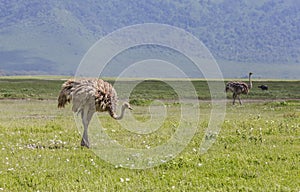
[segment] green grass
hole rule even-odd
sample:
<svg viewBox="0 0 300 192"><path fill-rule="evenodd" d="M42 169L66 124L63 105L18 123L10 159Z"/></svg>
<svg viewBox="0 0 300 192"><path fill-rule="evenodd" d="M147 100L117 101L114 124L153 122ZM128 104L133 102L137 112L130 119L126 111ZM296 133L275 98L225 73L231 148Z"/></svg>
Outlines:
<svg viewBox="0 0 300 192"><path fill-rule="evenodd" d="M92 150L79 147L80 137L69 106L62 110L57 110L55 101L25 100L2 100L0 104L0 154L0 188L6 191L158 191L294 191L300 191L299 172L300 152L300 103L295 101L286 102L248 103L242 106L234 106L228 105L225 121L216 142L205 155L201 155L197 151L204 135L203 131L207 125L211 104L205 103L200 104L201 118L197 132L185 150L174 159L157 167L141 170L133 170L125 168L119 168L103 160L94 154ZM145 148L145 145L154 146L166 142L168 138L176 128L176 116L171 115L178 109L173 104L163 127L155 133L139 137L121 128L106 113L98 114L109 134L123 145L128 147ZM141 121L146 121L149 115L146 106L135 106L134 117Z"/></svg>
<svg viewBox="0 0 300 192"><path fill-rule="evenodd" d="M76 126L70 104L64 109L57 109L56 96L62 82L58 80L51 80L8 79L0 80L1 86L15 94L17 98L30 98L28 99L4 99L0 101L0 191L167 191L300 191L300 175L300 100L285 99L276 101L252 102L245 101L243 105L232 106L228 100L225 120L216 141L206 154L200 155L198 150L210 117L211 103L200 101L200 121L197 127L197 131L187 147L177 156L173 159L156 167L139 170L128 169L113 165L101 159L92 150L80 147L81 136ZM159 95L168 93L165 102L167 116L160 128L150 134L136 134L123 128L106 113L97 114L108 135L113 138L124 146L143 149L151 148L166 143L176 130L180 119L180 104L169 100L174 92L166 84L149 81L143 86L137 87L132 97L134 104L133 116L138 122L146 122L152 119L148 107L151 99L159 99ZM290 87L298 88L293 82L281 82L277 85L274 81L275 90L284 89L292 92L292 98L299 98L299 93L293 92ZM32 88L33 96L26 95L15 88ZM142 100L145 90L149 94L157 90L158 95ZM205 88L205 82L195 81L194 83ZM257 100L263 96L252 96ZM44 88L43 92L38 91L38 88ZM153 89L154 84L158 90ZM158 104L151 107L159 107ZM256 94L254 88L252 92Z"/></svg>

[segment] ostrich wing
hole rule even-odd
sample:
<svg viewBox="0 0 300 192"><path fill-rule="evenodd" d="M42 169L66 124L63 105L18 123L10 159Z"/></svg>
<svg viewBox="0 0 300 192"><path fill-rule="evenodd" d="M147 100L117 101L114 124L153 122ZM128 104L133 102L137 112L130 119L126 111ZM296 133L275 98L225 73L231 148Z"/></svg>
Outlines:
<svg viewBox="0 0 300 192"><path fill-rule="evenodd" d="M72 111L77 113L82 110L83 110L84 107L88 107L93 110L95 111L95 96L96 90L94 86L87 84L83 83L74 88L74 91L70 94L72 94L72 103L73 101Z"/></svg>
<svg viewBox="0 0 300 192"><path fill-rule="evenodd" d="M226 87L226 91L231 90L232 92L240 94L241 93L245 94L249 92L249 89L247 84L243 82L230 82L228 83L227 83Z"/></svg>

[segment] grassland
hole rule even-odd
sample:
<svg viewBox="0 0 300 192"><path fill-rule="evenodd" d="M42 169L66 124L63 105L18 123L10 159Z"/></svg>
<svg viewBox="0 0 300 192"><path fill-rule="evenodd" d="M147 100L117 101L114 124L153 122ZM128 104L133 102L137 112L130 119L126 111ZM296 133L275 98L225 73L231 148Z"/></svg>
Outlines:
<svg viewBox="0 0 300 192"><path fill-rule="evenodd" d="M60 90L61 85L68 77L49 77L45 76L43 77L35 77L3 78L5 77L0 78L0 98L17 99L35 98L36 99L56 99L57 95ZM300 98L300 81L269 80L271 81L263 80L253 81L253 88L249 95L243 95L242 98L247 99L267 99L271 100L282 99L296 99ZM169 99L176 99L179 97L169 84L169 83L174 84L175 82L178 89L185 90L186 83L182 80L168 80L162 81L152 80L148 80L140 83L134 88L130 96L130 100L138 100ZM191 80L199 99L209 99L211 98L207 81L203 80ZM134 80L125 80L119 81L121 89L119 96L121 98L123 97L122 92L137 83ZM265 92L256 87L262 84L269 85L269 90ZM192 93L186 92L185 98L192 97ZM108 79L109 83L114 83L114 79ZM230 93L227 98L231 98ZM210 81L213 83L217 81ZM220 90L222 93L224 90Z"/></svg>
<svg viewBox="0 0 300 192"><path fill-rule="evenodd" d="M268 84L271 90L266 93L254 88L249 96L243 97L249 99L275 99L262 102L244 102L243 106L227 104L226 117L216 141L206 154L200 155L198 150L210 117L211 104L207 102L200 102L200 120L196 133L187 147L177 156L172 160L153 168L138 170L134 170L115 166L103 160L94 154L92 150L80 147L80 135L76 126L70 106L62 110L57 109L55 99L62 81L58 79L53 80L35 79L0 79L0 94L3 99L0 103L0 191L300 191L300 185L300 116L299 87L299 82L278 81L258 82ZM176 114L179 109L176 103L168 103L168 116L160 130L153 133L136 138L120 127L105 113L97 114L100 120L106 124L108 134L124 146L142 148L158 145L162 142L167 142L168 138L173 134L178 122ZM131 98L135 102L133 114L137 120L146 122L149 118L148 101L162 97L168 101L177 97L166 84L150 81L137 87ZM205 94L206 83L202 81L194 81L200 98L208 98ZM155 137L158 132L160 137ZM150 93L158 93L151 96Z"/></svg>

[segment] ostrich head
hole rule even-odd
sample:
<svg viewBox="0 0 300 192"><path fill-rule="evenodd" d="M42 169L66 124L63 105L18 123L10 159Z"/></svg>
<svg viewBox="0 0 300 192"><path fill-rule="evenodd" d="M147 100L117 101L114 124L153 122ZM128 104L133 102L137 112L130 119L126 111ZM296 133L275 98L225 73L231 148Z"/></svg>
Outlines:
<svg viewBox="0 0 300 192"><path fill-rule="evenodd" d="M121 110L121 114L119 116L113 111L109 111L110 114L112 118L117 119L115 120L119 120L123 118L125 109L133 110L129 103L128 102L124 102L122 105Z"/></svg>
<svg viewBox="0 0 300 192"><path fill-rule="evenodd" d="M124 102L122 106L123 109L123 106L125 110L126 109L133 110L133 109L128 102Z"/></svg>

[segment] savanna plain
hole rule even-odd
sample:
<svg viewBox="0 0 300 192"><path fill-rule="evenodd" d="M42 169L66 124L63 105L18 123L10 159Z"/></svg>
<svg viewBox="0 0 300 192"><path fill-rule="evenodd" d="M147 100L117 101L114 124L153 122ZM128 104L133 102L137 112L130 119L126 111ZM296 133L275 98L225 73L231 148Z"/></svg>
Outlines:
<svg viewBox="0 0 300 192"><path fill-rule="evenodd" d="M100 155L96 155L92 150L80 146L81 136L74 119L70 104L64 109L58 109L56 99L63 81L60 77L1 77L0 82L0 191L177 191L300 191L300 81L266 80L254 81L252 90L249 95L241 95L243 105L232 105L230 93L227 97L225 119L213 145L203 155L199 151L210 117L212 106L207 82L203 80L192 80L197 96L198 107L200 111L196 131L193 137L184 150L172 159L157 166L145 169L130 169L115 165L103 160ZM149 80L140 83L134 88L129 98L131 104L134 109L131 114L137 121L148 123L152 116L161 114L150 114L149 106L164 105L166 109L166 117L157 130L147 134L137 134L124 129L106 113L99 113L95 114L105 128L106 134L125 147L138 148L147 150L167 142L171 136L175 133L179 123L181 104L175 91L168 85L168 81L159 81ZM121 87L125 90L136 80L124 80ZM268 91L263 91L256 87L261 84L266 84L270 87ZM183 90L184 86L183 80L172 80ZM186 98L192 97L188 91L184 91ZM156 105L154 100L161 100ZM121 100L123 96L121 92L119 96ZM107 79L113 84L113 79Z"/></svg>

